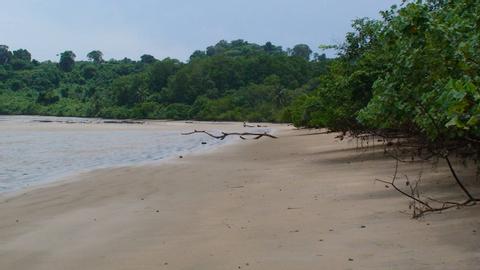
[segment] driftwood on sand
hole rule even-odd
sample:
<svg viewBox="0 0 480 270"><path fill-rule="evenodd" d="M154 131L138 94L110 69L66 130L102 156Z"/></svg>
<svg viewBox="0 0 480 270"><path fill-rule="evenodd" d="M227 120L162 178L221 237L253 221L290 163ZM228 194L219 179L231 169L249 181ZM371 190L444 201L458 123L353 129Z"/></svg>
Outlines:
<svg viewBox="0 0 480 270"><path fill-rule="evenodd" d="M242 139L244 140L251 139L257 140L263 137L268 137L274 139L275 139L279 138L266 132L262 133L241 132L233 132L229 133L225 132L221 132L221 135L216 135L204 130L194 130L194 131L186 133L182 133L182 135L190 135L200 133L207 134L207 135L216 139L224 140L226 137L231 136L238 136Z"/></svg>

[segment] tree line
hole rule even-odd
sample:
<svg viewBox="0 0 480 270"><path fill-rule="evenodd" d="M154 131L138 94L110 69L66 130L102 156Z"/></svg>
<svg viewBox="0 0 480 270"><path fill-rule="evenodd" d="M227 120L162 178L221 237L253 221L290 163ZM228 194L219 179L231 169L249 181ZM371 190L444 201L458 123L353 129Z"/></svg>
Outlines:
<svg viewBox="0 0 480 270"><path fill-rule="evenodd" d="M25 49L10 51L7 45L0 46L0 114L35 114L61 116L120 118L178 119L254 121L284 121L287 105L300 93L306 91L305 85L326 72L329 60L323 55L313 54L311 49L305 44L300 44L291 49L284 50L270 42L260 45L240 40L222 41L203 50L196 50L185 63L171 58L159 60L148 54L142 55L138 61L125 58L121 60L105 60L102 51L94 50L86 54L88 61L77 61L74 51L67 51L60 53L58 62L32 60L31 54Z"/></svg>

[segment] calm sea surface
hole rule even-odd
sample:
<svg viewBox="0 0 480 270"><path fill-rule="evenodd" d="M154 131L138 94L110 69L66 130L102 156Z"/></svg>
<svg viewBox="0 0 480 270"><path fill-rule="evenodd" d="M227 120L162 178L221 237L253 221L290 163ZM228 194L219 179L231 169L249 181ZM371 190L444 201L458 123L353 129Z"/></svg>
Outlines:
<svg viewBox="0 0 480 270"><path fill-rule="evenodd" d="M78 172L100 168L149 163L184 154L206 150L227 142L218 140L202 135L182 136L180 130L172 130L176 127L162 128L162 124L155 125L125 124L107 124L95 119L57 118L50 117L0 116L0 193L14 191L30 186L54 181L64 176Z"/></svg>

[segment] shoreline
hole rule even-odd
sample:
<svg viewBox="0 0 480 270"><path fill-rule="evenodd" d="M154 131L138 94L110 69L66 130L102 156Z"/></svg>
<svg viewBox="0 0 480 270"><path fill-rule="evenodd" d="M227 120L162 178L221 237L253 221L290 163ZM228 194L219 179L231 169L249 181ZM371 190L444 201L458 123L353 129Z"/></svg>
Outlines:
<svg viewBox="0 0 480 270"><path fill-rule="evenodd" d="M135 167L147 165L158 165L176 158L181 155L190 155L194 153L208 153L223 145L235 143L238 138L230 138L221 141L203 135L181 136L180 134L194 129L246 131L251 129L241 128L241 123L229 122L199 122L165 121L161 122L151 121L142 122L142 126L119 123L105 124L94 119L78 122L76 118L42 117L34 117L26 116L18 118L6 117L0 126L0 131L5 130L4 138L7 142L12 142L13 146L6 146L4 159L12 161L6 164L7 173L0 176L1 191L0 198L6 195L20 193L57 182L72 179L78 175L101 169L109 169L125 167ZM69 160L67 168L61 166L62 160L46 153L57 151L61 150L60 156ZM132 144L136 136L143 136L147 140ZM27 141L33 137L37 139L32 143L21 146L23 140ZM25 157L15 156L19 149L27 152ZM50 139L57 131L59 135L54 137L63 141L58 143ZM31 164L37 163L42 165L21 167L25 162ZM274 132L275 126L281 127L271 123L268 129ZM105 139L106 134L112 134L110 138L113 143ZM75 144L69 143L69 137L74 138ZM15 141L12 136L18 136L20 142ZM95 152L96 147L105 150ZM97 162L88 162L93 157ZM38 155L29 154L30 150ZM88 159L85 153L91 153ZM120 158L116 158L114 154L119 154ZM65 145L69 145L70 149L66 149ZM64 154L69 150L71 154ZM126 150L115 151L122 148ZM76 136L77 132L82 135Z"/></svg>
<svg viewBox="0 0 480 270"><path fill-rule="evenodd" d="M427 216L419 220L412 220L404 211L408 211L408 201L390 189L373 182L374 178L391 178L394 162L375 152L356 151L352 143L335 141L334 135L308 135L315 131L284 129L278 131L280 138L276 140L244 141L220 147L217 151L186 156L173 162L156 165L107 169L82 174L79 180L37 189L0 203L0 269L15 269L263 269L477 269L480 259L480 229L480 207L471 207ZM442 167L424 174L426 188L447 175ZM415 168L401 167L402 173L413 173ZM441 190L454 187L448 183Z"/></svg>
<svg viewBox="0 0 480 270"><path fill-rule="evenodd" d="M103 171L108 171L120 169L136 169L140 170L146 167L158 167L170 163L178 161L179 156L175 154L167 157L156 160L148 160L136 162L129 164L107 165L103 167L88 168L71 172L65 174L54 176L27 187L23 187L10 191L0 192L0 200L19 196L25 193L34 192L38 189L51 188L60 185L72 182L79 181L86 175L99 173ZM206 155L220 151L222 147L235 144L239 142L238 140L232 140L222 144L216 145L207 149L201 149L186 153L178 152L183 156L187 155L190 156Z"/></svg>

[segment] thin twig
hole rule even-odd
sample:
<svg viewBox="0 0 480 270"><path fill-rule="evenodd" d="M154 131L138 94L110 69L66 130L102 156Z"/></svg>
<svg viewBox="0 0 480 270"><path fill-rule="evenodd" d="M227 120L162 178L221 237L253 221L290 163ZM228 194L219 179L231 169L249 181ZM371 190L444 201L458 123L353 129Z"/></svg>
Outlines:
<svg viewBox="0 0 480 270"><path fill-rule="evenodd" d="M396 163L395 172L391 182L386 181L379 179L377 179L375 180L386 184L391 186L400 193L405 196L423 205L429 209L433 208L427 203L419 199L418 199L411 195L405 192L399 188L398 187L395 183L396 177L397 179L398 167L398 162L399 164L398 160Z"/></svg>
<svg viewBox="0 0 480 270"><path fill-rule="evenodd" d="M480 199L470 198L463 202L458 202L442 201L428 197L425 199L441 204L441 207L432 207L427 201L420 199L420 193L418 189L419 179L413 186L412 184L406 175L405 176L407 180L407 186L409 186L411 194L409 194L398 187L395 182L397 180L398 170L398 165L400 161L396 160L395 171L392 179L390 182L385 180L377 179L375 180L393 187L397 191L401 194L408 198L412 200L413 210L413 218L418 218L422 216L427 213L439 212L453 208L457 208L474 205L480 201ZM423 206L423 208L415 206L416 202Z"/></svg>

